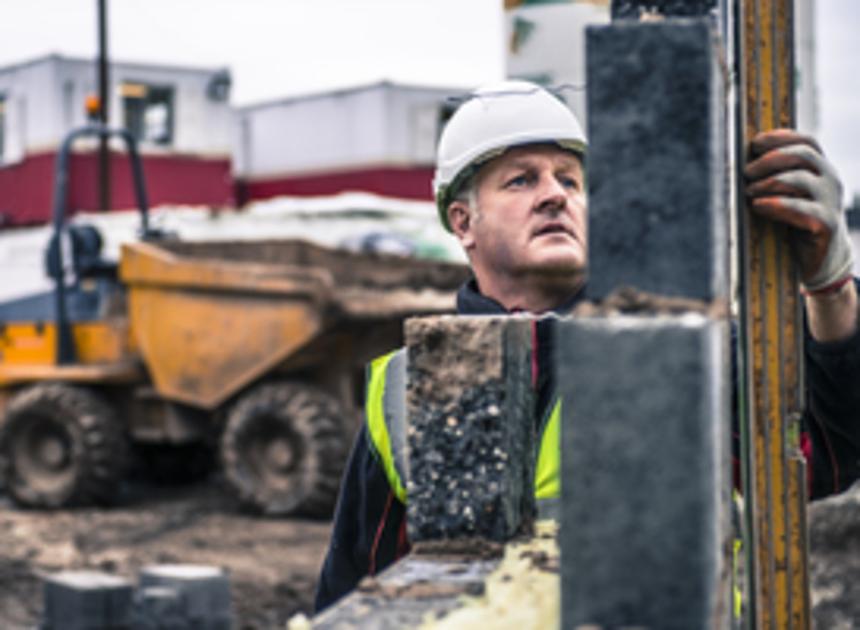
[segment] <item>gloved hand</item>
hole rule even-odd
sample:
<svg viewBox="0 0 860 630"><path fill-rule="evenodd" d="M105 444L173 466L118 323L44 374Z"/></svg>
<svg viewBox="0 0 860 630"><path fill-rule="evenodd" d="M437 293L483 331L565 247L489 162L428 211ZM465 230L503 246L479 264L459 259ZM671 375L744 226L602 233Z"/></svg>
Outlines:
<svg viewBox="0 0 860 630"><path fill-rule="evenodd" d="M746 191L751 200L752 210L759 214L792 227L792 241L803 287L808 293L825 292L830 288L841 286L851 275L853 265L852 248L842 207L842 185L832 165L827 161L815 140L792 130L780 129L758 134L752 141L750 147L752 159L743 170L748 182Z"/></svg>

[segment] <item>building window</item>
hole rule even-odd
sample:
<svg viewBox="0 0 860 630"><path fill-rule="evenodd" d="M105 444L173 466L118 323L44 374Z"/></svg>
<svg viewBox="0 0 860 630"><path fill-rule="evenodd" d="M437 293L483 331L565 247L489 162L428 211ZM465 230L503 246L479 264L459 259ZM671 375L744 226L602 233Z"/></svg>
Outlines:
<svg viewBox="0 0 860 630"><path fill-rule="evenodd" d="M157 86L140 83L125 82L121 84L120 91L122 99L125 126L138 141L164 146L169 146L173 140L174 110L174 90L172 86Z"/></svg>

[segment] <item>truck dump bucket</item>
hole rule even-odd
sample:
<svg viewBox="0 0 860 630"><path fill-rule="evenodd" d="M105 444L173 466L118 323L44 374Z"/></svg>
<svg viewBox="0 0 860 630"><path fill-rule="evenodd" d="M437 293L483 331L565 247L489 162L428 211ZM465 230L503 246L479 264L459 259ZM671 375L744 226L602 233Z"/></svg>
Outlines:
<svg viewBox="0 0 860 630"><path fill-rule="evenodd" d="M206 409L216 408L243 387L262 376L324 332L344 320L384 319L453 309L453 291L466 275L461 265L333 250L302 241L239 242L191 242L169 241L131 244L123 246L120 268L121 278L127 286L130 327L158 392L166 398Z"/></svg>

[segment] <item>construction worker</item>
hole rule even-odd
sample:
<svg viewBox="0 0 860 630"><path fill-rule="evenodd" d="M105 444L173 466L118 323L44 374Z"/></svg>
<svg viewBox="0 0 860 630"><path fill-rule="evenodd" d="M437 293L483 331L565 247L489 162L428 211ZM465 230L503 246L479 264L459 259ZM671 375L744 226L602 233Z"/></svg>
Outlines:
<svg viewBox="0 0 860 630"><path fill-rule="evenodd" d="M506 81L479 89L457 109L439 140L434 190L440 221L455 235L466 252L474 277L458 291L457 309L460 314L565 313L586 295L587 231L584 161L587 145L581 126L569 109L552 95L530 82ZM795 254L803 283L808 325L806 368L810 408L804 420L803 448L809 461L811 496L818 497L844 489L860 475L860 335L858 331L857 281L851 276L852 254L841 206L841 183L813 140L789 130L780 130L758 135L751 144L753 159L746 169L752 210L793 227ZM370 370L366 424L357 437L341 487L330 546L319 581L315 608L319 611L353 589L363 576L377 573L409 550L405 526L405 482L401 457L392 446L395 433L403 434L405 419L386 402L386 387L402 387L404 350L374 360ZM560 452L558 437L559 416L553 387L548 329L539 322L537 329L538 401L535 417L541 442L537 457L535 491L539 506L558 497Z"/></svg>

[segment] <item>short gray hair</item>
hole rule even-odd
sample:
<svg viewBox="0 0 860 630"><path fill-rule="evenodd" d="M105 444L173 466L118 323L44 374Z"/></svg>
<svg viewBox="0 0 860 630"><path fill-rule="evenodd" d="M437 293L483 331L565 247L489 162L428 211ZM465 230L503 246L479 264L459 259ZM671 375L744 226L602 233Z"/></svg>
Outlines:
<svg viewBox="0 0 860 630"><path fill-rule="evenodd" d="M477 179L475 175L472 175L464 180L459 186L453 197L453 201L459 201L465 203L471 208L477 210L477 200L478 192Z"/></svg>

